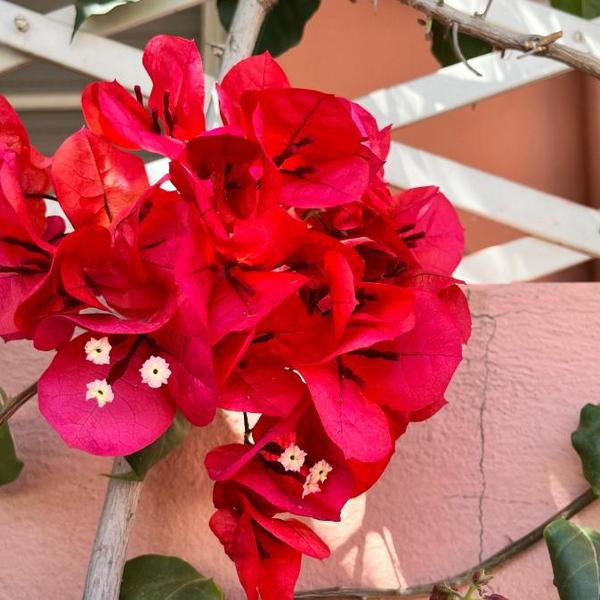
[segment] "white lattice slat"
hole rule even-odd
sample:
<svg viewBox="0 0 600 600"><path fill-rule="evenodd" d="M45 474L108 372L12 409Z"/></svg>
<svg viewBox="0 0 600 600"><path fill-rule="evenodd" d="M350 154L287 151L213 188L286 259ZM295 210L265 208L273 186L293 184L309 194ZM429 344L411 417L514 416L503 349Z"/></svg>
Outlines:
<svg viewBox="0 0 600 600"><path fill-rule="evenodd" d="M467 211L518 229L526 233L595 257L600 257L600 212L596 210L484 172L427 152L394 142L386 166L386 178L392 185L403 188L434 184L439 186L452 200L456 206Z"/></svg>
<svg viewBox="0 0 600 600"><path fill-rule="evenodd" d="M538 239L530 237L524 237L512 241L483 249L465 257L455 272L454 276L470 284L510 283L520 281L531 281L586 262L590 257L584 254Z"/></svg>
<svg viewBox="0 0 600 600"><path fill-rule="evenodd" d="M113 12L106 15L99 19L90 19L82 26L81 31L99 35L109 35L142 25L148 22L202 3L206 0L170 0L166 2L162 0L145 0L142 2L126 5ZM24 65L31 61L31 57L6 46L0 46L0 74ZM52 20L72 27L75 16L74 6L68 6L57 10L49 12L45 16ZM6 21L5 15L2 13L2 20Z"/></svg>
<svg viewBox="0 0 600 600"><path fill-rule="evenodd" d="M515 53L508 53L504 59L497 52L471 59L470 64L482 73L483 77L476 76L461 63L444 68L431 75L426 76L398 85L378 90L356 100L374 115L381 127L390 125L394 128L402 127L500 94L507 91L569 71L569 67L558 62L538 57L529 57L525 60L518 60Z"/></svg>
<svg viewBox="0 0 600 600"><path fill-rule="evenodd" d="M79 32L71 43L72 26L58 22L32 11L4 0L0 0L0 38L3 43L17 50L83 73L99 79L111 80L116 78L125 86L131 88L138 83L147 92L150 87L150 80L147 74L140 68L142 56L141 51L124 44L85 32ZM22 23L21 31L15 24Z"/></svg>

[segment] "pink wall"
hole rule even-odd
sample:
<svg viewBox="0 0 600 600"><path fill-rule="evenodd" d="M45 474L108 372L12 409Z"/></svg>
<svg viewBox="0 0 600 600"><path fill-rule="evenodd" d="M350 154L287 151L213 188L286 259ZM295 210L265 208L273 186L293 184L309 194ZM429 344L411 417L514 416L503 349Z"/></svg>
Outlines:
<svg viewBox="0 0 600 600"><path fill-rule="evenodd" d="M316 524L316 528L332 546L333 555L327 562L305 561L299 589L340 585L383 586L411 585L461 571L519 537L561 508L587 487L568 437L577 424L579 410L586 402L597 402L600 385L600 295L595 284L527 284L470 290L475 329L462 366L451 388L448 407L427 423L414 426L399 442L398 452L385 476L369 494L355 500L346 510L343 524ZM14 418L14 433L26 467L19 481L0 490L0 530L1 534L0 597L15 600L78 600L106 482L100 474L109 471L110 461L68 450L41 418L33 402ZM148 552L173 553L186 559L224 585L228 600L242 599L232 566L207 528L211 487L201 464L207 448L241 436L241 425L221 415L213 425L199 432L147 478L130 548L131 556ZM556 600L549 563L542 543L499 570L495 582L496 590L514 600L530 597ZM30 351L25 343L0 347L1 383L13 393L35 378L47 359ZM579 519L588 526L600 528L600 505L586 510Z"/></svg>

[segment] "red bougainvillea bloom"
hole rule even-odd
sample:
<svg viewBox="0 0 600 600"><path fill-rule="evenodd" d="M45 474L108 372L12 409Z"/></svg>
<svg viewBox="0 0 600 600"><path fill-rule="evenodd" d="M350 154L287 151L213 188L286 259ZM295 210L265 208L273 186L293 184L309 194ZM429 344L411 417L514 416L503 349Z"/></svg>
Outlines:
<svg viewBox="0 0 600 600"><path fill-rule="evenodd" d="M383 169L390 143L389 127L381 129L373 116L352 101L316 91L294 88L268 53L236 64L217 89L224 126L205 132L203 66L194 42L158 35L144 49L144 65L153 83L146 99L138 88L135 97L117 82L90 84L81 98L87 126L64 141L50 162L33 149L18 116L0 97L0 333L5 339L28 338L41 350L56 350L56 356L39 381L40 412L70 446L99 455L127 455L147 447L166 431L177 412L197 427L209 424L218 408L253 414L237 442L214 448L206 455L205 466L215 483L211 527L235 565L243 588L250 600L292 600L302 555L325 559L330 550L306 525L281 514L337 521L347 500L369 489L384 471L408 425L429 418L444 406L446 389L459 363L471 330L468 304L452 274L463 253L463 232L454 208L436 187L409 189L393 197L384 182ZM141 159L127 151L142 149L170 157L168 176L150 186ZM43 198L54 197L64 216L46 216Z"/></svg>
<svg viewBox="0 0 600 600"><path fill-rule="evenodd" d="M264 600L276 600L293 597L295 582L299 576L302 554L324 560L329 554L329 549L322 540L303 523L295 519L284 520L271 517L255 508L244 494L234 486L218 484L215 487L215 504L219 509L210 520L210 527L223 545L228 556L234 561L240 580L249 600L255 600L260 597Z"/></svg>
<svg viewBox="0 0 600 600"><path fill-rule="evenodd" d="M91 131L106 138L111 142L129 149L143 149L172 157L177 156L184 146L180 140L190 140L204 130L204 78L201 58L195 43L181 38L161 35L150 40L144 51L143 62L152 82L152 89L146 106L141 87L137 86L135 98L117 82L92 83L85 88L82 97L82 108L86 122Z"/></svg>

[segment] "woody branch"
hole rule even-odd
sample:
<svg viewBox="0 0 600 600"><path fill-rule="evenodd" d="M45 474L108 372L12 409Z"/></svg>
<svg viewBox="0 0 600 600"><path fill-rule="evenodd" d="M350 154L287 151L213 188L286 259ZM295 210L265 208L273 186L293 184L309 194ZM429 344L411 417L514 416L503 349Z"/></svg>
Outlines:
<svg viewBox="0 0 600 600"><path fill-rule="evenodd" d="M561 31L554 32L549 34L534 34L517 32L489 21L486 17L490 2L483 13L469 14L456 9L446 4L441 0L399 0L404 4L417 10L451 30L454 29L489 43L495 48L501 50L513 49L528 54L534 54L547 57L565 64L579 71L600 79L600 60L590 54L576 50L557 42L563 36Z"/></svg>

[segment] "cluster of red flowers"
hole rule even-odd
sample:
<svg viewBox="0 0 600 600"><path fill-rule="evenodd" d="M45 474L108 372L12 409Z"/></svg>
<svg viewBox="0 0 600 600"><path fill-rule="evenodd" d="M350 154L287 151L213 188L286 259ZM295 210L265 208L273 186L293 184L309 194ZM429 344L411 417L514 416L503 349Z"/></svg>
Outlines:
<svg viewBox="0 0 600 600"><path fill-rule="evenodd" d="M166 431L178 410L195 426L207 425L218 407L260 415L242 443L215 448L205 459L213 480L216 511L209 524L235 563L248 599L291 599L303 554L324 559L329 549L304 523L274 517L282 512L335 521L347 500L367 490L380 476L394 452L394 443L410 422L428 418L444 405L444 392L456 368L471 325L467 303L450 275L463 254L463 233L453 208L436 188L413 189L392 197L381 178L391 136L360 106L333 95L291 87L284 73L267 53L235 65L217 89L223 127L205 131L203 70L194 42L161 35L148 42L143 61L154 87L146 100L138 88L134 97L116 82L90 84L81 97L87 127L67 138L51 160L41 156L31 145L18 116L3 98L0 104L0 332L5 339L29 338L39 350L57 349L56 356L38 384L41 413L70 446L101 455L126 455L144 448ZM144 149L170 158L169 182L150 185L141 158L124 150ZM52 189L65 217L46 216L44 199Z"/></svg>

